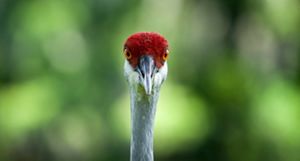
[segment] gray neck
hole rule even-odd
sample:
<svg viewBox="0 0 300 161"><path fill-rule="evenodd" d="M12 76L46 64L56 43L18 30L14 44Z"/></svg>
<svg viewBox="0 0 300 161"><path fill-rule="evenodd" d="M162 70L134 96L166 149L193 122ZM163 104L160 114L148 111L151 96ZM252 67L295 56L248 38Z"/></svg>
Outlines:
<svg viewBox="0 0 300 161"><path fill-rule="evenodd" d="M132 130L131 143L131 151L130 161L153 161L153 128L155 116L157 100L158 100L158 91L154 91L154 94L149 96L140 93L144 93L140 91L139 92L132 90L131 93L131 126Z"/></svg>

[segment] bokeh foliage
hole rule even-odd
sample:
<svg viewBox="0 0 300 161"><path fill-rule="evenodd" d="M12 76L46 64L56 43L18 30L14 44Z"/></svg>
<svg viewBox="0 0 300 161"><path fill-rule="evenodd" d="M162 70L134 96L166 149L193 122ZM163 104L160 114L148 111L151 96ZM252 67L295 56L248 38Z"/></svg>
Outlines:
<svg viewBox="0 0 300 161"><path fill-rule="evenodd" d="M300 1L294 0L126 0L0 0L0 160L13 161L84 161L108 161L129 160L129 142L130 138L129 116L129 94L123 74L123 60L122 49L124 40L131 34L138 31L156 31L164 35L170 42L169 72L168 79L162 89L158 107L155 129L155 158L159 161L294 161L300 160L300 45Z"/></svg>

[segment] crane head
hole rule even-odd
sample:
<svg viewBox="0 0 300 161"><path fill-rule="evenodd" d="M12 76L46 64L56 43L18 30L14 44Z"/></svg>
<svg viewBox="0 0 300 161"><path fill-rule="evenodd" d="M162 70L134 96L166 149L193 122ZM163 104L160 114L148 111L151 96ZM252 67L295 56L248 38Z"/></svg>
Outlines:
<svg viewBox="0 0 300 161"><path fill-rule="evenodd" d="M163 83L167 76L167 60L169 52L168 47L168 43L166 39L158 33L150 32L140 32L132 35L128 37L124 45L123 52L125 56L126 60L125 61L124 72L128 82L129 82L130 87L135 89L139 92L143 92L147 95L151 95L155 90L160 88L161 84ZM139 90L142 86L143 90Z"/></svg>

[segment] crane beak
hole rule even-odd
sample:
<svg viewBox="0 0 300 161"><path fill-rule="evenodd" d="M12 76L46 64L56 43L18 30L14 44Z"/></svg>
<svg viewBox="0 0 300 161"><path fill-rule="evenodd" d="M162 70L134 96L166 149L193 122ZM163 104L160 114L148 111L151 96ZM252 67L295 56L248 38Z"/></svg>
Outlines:
<svg viewBox="0 0 300 161"><path fill-rule="evenodd" d="M143 87L144 87L145 91L146 94L149 95L152 93L152 83L153 73L155 68L155 64L153 58L150 56L146 55L141 57L139 63L137 70L140 76L140 80Z"/></svg>

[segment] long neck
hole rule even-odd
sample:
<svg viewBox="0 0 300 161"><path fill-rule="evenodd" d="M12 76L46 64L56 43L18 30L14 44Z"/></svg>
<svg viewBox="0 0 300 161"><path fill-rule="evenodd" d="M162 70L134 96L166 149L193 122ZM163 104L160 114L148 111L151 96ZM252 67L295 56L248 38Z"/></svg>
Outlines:
<svg viewBox="0 0 300 161"><path fill-rule="evenodd" d="M153 128L156 110L156 106L158 98L158 92L155 91L153 95L147 96L143 94L139 94L138 95L136 91L131 91L131 126L132 130L131 143L131 150L130 161L153 161Z"/></svg>

